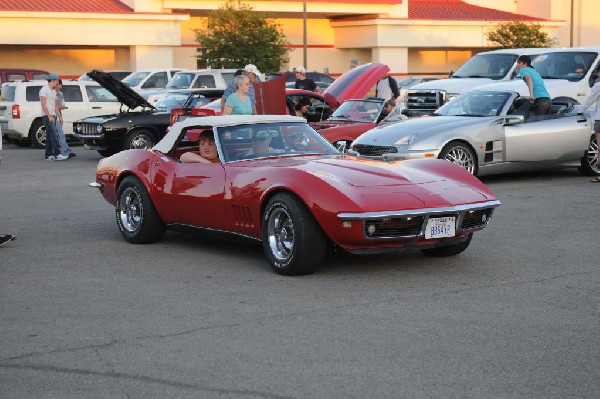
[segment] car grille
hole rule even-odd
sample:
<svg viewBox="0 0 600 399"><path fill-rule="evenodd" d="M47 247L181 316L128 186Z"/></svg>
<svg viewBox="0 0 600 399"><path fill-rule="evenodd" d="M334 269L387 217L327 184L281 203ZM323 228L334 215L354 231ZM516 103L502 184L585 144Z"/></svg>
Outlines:
<svg viewBox="0 0 600 399"><path fill-rule="evenodd" d="M416 116L419 115L427 115L432 113L445 103L445 92L438 90L414 90L407 93L406 99L407 107L412 114Z"/></svg>
<svg viewBox="0 0 600 399"><path fill-rule="evenodd" d="M73 130L76 132L82 135L96 135L98 134L97 129L98 124L92 123L81 123L77 125L82 127L80 132L75 129Z"/></svg>
<svg viewBox="0 0 600 399"><path fill-rule="evenodd" d="M371 238L396 237L412 237L420 235L425 218L423 217L414 217L412 218L386 218L375 220L370 220L365 223L365 236ZM369 233L367 229L371 225L375 226L375 233Z"/></svg>
<svg viewBox="0 0 600 399"><path fill-rule="evenodd" d="M493 207L492 209L484 209L473 211L467 212L463 217L461 225L461 229L466 230L484 227L488 222L490 218L493 211Z"/></svg>
<svg viewBox="0 0 600 399"><path fill-rule="evenodd" d="M395 146L380 146L370 145L356 144L351 148L358 153L363 156L380 156L384 154L391 153L397 153L398 151Z"/></svg>

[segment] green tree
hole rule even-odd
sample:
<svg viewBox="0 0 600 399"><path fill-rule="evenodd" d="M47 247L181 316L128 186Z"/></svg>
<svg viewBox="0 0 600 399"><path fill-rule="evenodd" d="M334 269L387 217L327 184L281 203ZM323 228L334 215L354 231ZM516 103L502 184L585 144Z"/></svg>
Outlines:
<svg viewBox="0 0 600 399"><path fill-rule="evenodd" d="M497 48L508 48L551 47L557 43L556 38L550 38L548 34L541 31L541 25L537 23L525 23L518 20L499 24L496 28L487 34L487 39Z"/></svg>
<svg viewBox="0 0 600 399"><path fill-rule="evenodd" d="M204 29L194 29L196 40L204 50L198 57L201 63L213 68L240 68L249 63L256 65L262 72L276 71L280 69L281 65L287 63L288 43L281 28L267 13L255 11L250 6L235 0L229 0L217 10L209 12Z"/></svg>

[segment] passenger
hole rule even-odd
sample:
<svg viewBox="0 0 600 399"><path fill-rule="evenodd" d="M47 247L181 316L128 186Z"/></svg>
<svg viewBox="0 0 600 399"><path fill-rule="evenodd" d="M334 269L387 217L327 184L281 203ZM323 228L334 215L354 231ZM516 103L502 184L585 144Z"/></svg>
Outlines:
<svg viewBox="0 0 600 399"><path fill-rule="evenodd" d="M246 75L240 75L234 78L236 91L227 97L222 115L252 115L254 112L252 100L249 94L251 85L250 80Z"/></svg>
<svg viewBox="0 0 600 399"><path fill-rule="evenodd" d="M519 68L519 76L523 79L527 86L530 94L528 97L532 104L532 109L535 115L543 115L548 114L551 110L551 97L547 90L543 79L535 69L531 65L531 58L526 55L521 55L517 60L517 65Z"/></svg>
<svg viewBox="0 0 600 399"><path fill-rule="evenodd" d="M262 130L255 133L252 139L252 148L244 155L248 156L253 155L275 153L280 153L284 150L276 149L269 147L272 141L272 137L271 133L267 130Z"/></svg>
<svg viewBox="0 0 600 399"><path fill-rule="evenodd" d="M180 158L181 162L186 163L220 163L220 160L218 156L218 152L213 132L209 130L203 130L198 137L199 151L193 151L182 154Z"/></svg>
<svg viewBox="0 0 600 399"><path fill-rule="evenodd" d="M306 98L301 98L298 102L294 107L296 116L303 117L306 119L311 106L311 104L310 100Z"/></svg>

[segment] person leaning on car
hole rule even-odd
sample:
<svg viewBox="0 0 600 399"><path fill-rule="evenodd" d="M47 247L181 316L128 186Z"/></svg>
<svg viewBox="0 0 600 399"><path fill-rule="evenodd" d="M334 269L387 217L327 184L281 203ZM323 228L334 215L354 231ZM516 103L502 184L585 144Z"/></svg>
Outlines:
<svg viewBox="0 0 600 399"><path fill-rule="evenodd" d="M583 114L591 105L595 103L595 111L593 117L594 122L593 129L596 138L596 142L600 144L600 63L596 68L594 72L596 76L595 82L589 94L584 101L579 111L579 114ZM591 182L600 182L600 177L594 177Z"/></svg>
<svg viewBox="0 0 600 399"><path fill-rule="evenodd" d="M203 130L198 137L198 141L199 151L193 151L184 153L180 157L181 162L186 163L220 163L220 160L218 156L218 152L213 132L210 130Z"/></svg>
<svg viewBox="0 0 600 399"><path fill-rule="evenodd" d="M551 109L551 97L546 88L543 79L535 69L531 65L531 58L526 55L521 55L517 60L517 65L519 68L519 76L523 79L527 86L530 94L528 97L533 105L533 111L535 115L544 115L549 113Z"/></svg>

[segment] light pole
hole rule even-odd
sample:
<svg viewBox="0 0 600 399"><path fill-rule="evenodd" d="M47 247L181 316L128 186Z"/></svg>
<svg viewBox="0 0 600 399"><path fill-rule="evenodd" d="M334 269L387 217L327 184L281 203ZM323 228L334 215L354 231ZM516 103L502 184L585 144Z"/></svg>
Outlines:
<svg viewBox="0 0 600 399"><path fill-rule="evenodd" d="M307 1L303 0L303 64L304 68L307 68Z"/></svg>

